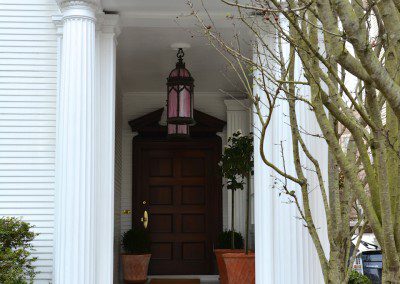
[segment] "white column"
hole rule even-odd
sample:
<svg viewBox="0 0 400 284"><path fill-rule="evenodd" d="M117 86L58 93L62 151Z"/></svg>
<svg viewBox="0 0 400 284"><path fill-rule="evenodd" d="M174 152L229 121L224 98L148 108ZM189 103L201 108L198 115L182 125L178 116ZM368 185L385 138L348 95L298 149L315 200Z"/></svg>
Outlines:
<svg viewBox="0 0 400 284"><path fill-rule="evenodd" d="M292 283L305 284L316 284L323 283L322 273L314 245L309 235L307 228L303 226L303 222L298 219L299 214L294 204L287 202L291 199L284 194L279 194L282 187L283 178L271 169L265 165L259 153L260 145L259 135L261 126L258 116L254 115L255 151L255 173L254 177L255 201L255 235L256 257L256 284L263 284L275 283L280 284ZM283 169L282 155L285 157L285 171L290 174L296 176L293 160L289 119L288 102L279 98L275 108L266 134L266 138L262 146L267 159L278 167ZM326 239L326 225L324 212L315 173L305 170L310 190L309 194L312 212L327 253L328 249ZM318 123L306 104L298 102L296 106L299 124L302 128L311 133L319 133ZM303 138L315 157L319 162L325 174L327 174L326 167L327 149L324 141L306 134ZM265 93L254 83L253 90L254 95L258 95L262 101L261 108L265 117L270 111L266 106ZM255 57L253 59L264 65L267 70L279 70L267 56ZM264 41L269 43L270 50L278 52L274 36L274 30L271 26ZM302 152L301 161L308 170L314 168ZM288 187L296 191L297 196L301 198L300 188L292 182L288 182ZM259 49L262 54L268 54L268 50L264 50L260 44ZM301 70L297 68L295 78L301 77ZM308 93L306 89L299 90L305 97ZM284 53L289 54L288 47L284 46ZM256 71L255 78L260 78L261 74ZM282 154L281 148L281 142L284 149Z"/></svg>
<svg viewBox="0 0 400 284"><path fill-rule="evenodd" d="M96 33L96 102L97 109L96 114L96 133L97 151L95 159L97 168L97 173L98 189L96 204L96 260L95 283L113 283L114 237L114 171L115 139L115 121L116 61L116 38L119 33L118 23L119 19L118 15L103 15L98 15L98 23Z"/></svg>
<svg viewBox="0 0 400 284"><path fill-rule="evenodd" d="M57 116L56 169L56 220L54 268L54 283L112 283L113 261L113 223L114 213L113 209L114 197L113 179L114 159L115 78L115 32L109 28L108 16L101 17L101 29L96 32L96 24L99 7L94 0L80 1L60 1L58 2L62 15L62 42L60 48L59 94Z"/></svg>
<svg viewBox="0 0 400 284"><path fill-rule="evenodd" d="M274 230L278 228L274 218L274 198L272 190L273 182L271 178L273 171L264 164L259 154L260 144L259 135L256 135L260 132L256 129L261 129L261 124L258 119L258 117L254 117L254 195L254 208L255 230L256 271L256 283L261 284L276 283L275 279L276 268L279 264L275 263L274 255L278 253L274 240ZM271 135L267 135L266 138L265 144L271 145L272 139ZM257 87L253 86L254 90Z"/></svg>
<svg viewBox="0 0 400 284"><path fill-rule="evenodd" d="M225 100L225 104L227 108L227 140L231 135L239 130L246 135L250 132L250 113L248 105L248 100ZM234 213L234 222L235 230L241 233L244 238L245 236L245 227L246 205L246 189L242 191L238 189L235 193L234 200L235 204ZM232 213L232 202L231 204L232 196L232 191L228 189L228 228L231 229Z"/></svg>

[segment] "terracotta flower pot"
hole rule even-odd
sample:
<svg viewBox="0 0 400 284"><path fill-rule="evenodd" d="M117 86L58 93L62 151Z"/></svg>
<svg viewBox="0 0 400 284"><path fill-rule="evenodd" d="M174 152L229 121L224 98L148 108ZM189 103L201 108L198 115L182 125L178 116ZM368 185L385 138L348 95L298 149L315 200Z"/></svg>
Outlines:
<svg viewBox="0 0 400 284"><path fill-rule="evenodd" d="M228 282L226 283L233 284L244 284L242 283L251 284L255 284L255 254L250 251L247 255L244 253L227 253L222 255L223 260L225 264L226 269L228 278Z"/></svg>
<svg viewBox="0 0 400 284"><path fill-rule="evenodd" d="M225 264L222 257L222 254L231 253L241 253L245 251L242 249L214 249L214 252L216 256L216 258L219 274L219 279L221 284L228 284L228 280L226 268Z"/></svg>
<svg viewBox="0 0 400 284"><path fill-rule="evenodd" d="M122 263L123 271L124 283L145 283L147 280L148 268L151 254L134 255L128 254L122 254Z"/></svg>

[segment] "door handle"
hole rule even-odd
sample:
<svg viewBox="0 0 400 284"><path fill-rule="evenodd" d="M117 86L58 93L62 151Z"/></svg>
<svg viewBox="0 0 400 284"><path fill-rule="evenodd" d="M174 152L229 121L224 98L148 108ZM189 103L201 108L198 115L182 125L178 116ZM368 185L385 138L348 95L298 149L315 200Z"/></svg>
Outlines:
<svg viewBox="0 0 400 284"><path fill-rule="evenodd" d="M148 213L145 209L142 219L141 217L141 222L142 222L145 229L147 228L149 220Z"/></svg>

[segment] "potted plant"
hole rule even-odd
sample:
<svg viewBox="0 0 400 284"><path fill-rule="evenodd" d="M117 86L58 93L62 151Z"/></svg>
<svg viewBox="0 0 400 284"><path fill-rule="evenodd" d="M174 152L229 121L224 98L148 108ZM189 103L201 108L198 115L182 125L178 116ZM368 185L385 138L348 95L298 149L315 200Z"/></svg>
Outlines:
<svg viewBox="0 0 400 284"><path fill-rule="evenodd" d="M227 284L228 280L226 268L222 256L223 254L228 253L243 252L244 243L242 235L238 232L234 232L233 230L226 230L219 234L218 238L217 249L214 249L215 254L219 273L219 279L221 284ZM234 241L233 247L232 245L232 241ZM237 248L232 250L232 247Z"/></svg>
<svg viewBox="0 0 400 284"><path fill-rule="evenodd" d="M244 252L239 252L223 253L222 256L227 274L228 283L232 284L237 283L255 283L255 254L249 251L249 234L250 212L250 178L253 173L254 162L253 155L253 138L252 134L246 135L242 135L241 131L236 131L228 140L228 144L222 157L221 162L222 175L227 179L227 188L233 191L238 190L244 190L245 186L247 187L246 198L245 234L245 248ZM235 240L234 227L232 222L232 247L234 248ZM233 195L232 193L232 208L234 208Z"/></svg>
<svg viewBox="0 0 400 284"><path fill-rule="evenodd" d="M139 228L134 228L124 233L122 237L122 243L123 249L125 253L122 256L122 262L124 282L127 283L145 283L147 279L148 268L151 255L150 252L150 238L148 232L143 229Z"/></svg>

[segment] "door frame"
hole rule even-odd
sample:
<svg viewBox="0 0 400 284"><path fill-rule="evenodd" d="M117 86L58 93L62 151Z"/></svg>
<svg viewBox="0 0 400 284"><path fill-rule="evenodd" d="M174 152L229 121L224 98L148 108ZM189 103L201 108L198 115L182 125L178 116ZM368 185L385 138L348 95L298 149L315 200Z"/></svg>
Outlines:
<svg viewBox="0 0 400 284"><path fill-rule="evenodd" d="M140 219L142 216L142 212L145 210L139 198L140 196L141 178L135 178L142 175L142 168L140 164L142 157L142 151L145 149L157 149L157 147L176 149L207 149L212 151L214 160L213 162L214 166L212 169L215 173L210 181L210 192L214 193L213 197L208 199L213 203L209 206L214 209L214 213L213 224L211 224L212 229L209 235L212 237L211 241L214 247L217 243L219 233L222 232L223 225L222 216L223 212L222 189L222 177L219 173L219 168L218 163L222 154L222 138L216 135L215 136L194 138L177 140L170 140L166 138L149 137L137 136L132 139L132 159L133 163L132 176L132 226L142 226ZM210 259L210 271L215 274L217 272L215 266L214 260ZM208 217L206 222L211 222Z"/></svg>

